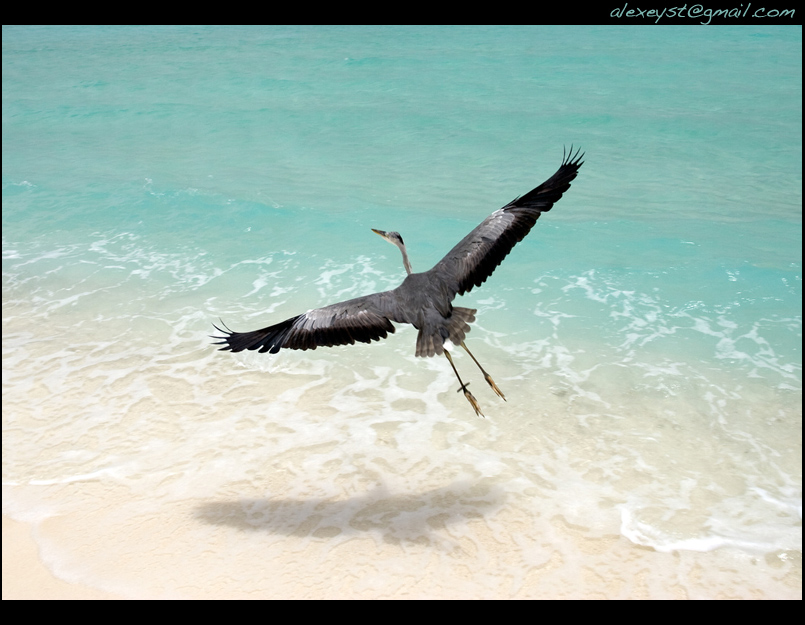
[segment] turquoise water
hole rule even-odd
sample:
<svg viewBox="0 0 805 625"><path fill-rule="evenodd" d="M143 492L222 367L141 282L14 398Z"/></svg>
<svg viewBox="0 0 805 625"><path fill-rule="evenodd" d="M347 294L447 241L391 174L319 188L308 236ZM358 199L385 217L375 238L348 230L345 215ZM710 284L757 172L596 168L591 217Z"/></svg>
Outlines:
<svg viewBox="0 0 805 625"><path fill-rule="evenodd" d="M56 574L134 596L192 595L187 587L212 583L231 594L276 592L358 596L653 596L796 596L801 572L801 30L797 28L77 28L5 27L3 31L3 292L4 512L38 523L40 547ZM490 393L468 357L455 357L488 418L474 417L445 359L414 359L415 332L404 328L380 344L268 355L218 353L207 336L219 317L236 330L255 329L328 303L396 286L405 275L398 252L369 229L401 231L416 272L428 269L487 214L551 176L570 144L583 147L586 161L572 187L482 287L455 303L479 309L468 344L507 395L506 404ZM174 557L157 538L136 542L132 528L152 526L180 543L210 545L188 563L185 581L135 572ZM87 555L65 537L88 534L114 556ZM316 585L332 567L345 569L337 590ZM622 583L592 583L585 569ZM656 571L643 589L640 567ZM270 551L275 565L249 560ZM299 553L329 565L301 564Z"/></svg>

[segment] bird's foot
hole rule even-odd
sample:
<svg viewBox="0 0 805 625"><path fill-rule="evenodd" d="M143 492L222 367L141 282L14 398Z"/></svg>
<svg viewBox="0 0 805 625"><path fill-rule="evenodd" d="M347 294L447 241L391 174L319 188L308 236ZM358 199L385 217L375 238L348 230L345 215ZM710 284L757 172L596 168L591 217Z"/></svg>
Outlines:
<svg viewBox="0 0 805 625"><path fill-rule="evenodd" d="M477 415L483 418L486 418L481 411L478 402L472 394L467 388L469 383L462 385L456 392L463 391L464 395L470 403L474 410Z"/></svg>
<svg viewBox="0 0 805 625"><path fill-rule="evenodd" d="M491 376L484 371L484 376L486 381L490 386L495 393L505 401L507 400L502 392L497 386Z"/></svg>

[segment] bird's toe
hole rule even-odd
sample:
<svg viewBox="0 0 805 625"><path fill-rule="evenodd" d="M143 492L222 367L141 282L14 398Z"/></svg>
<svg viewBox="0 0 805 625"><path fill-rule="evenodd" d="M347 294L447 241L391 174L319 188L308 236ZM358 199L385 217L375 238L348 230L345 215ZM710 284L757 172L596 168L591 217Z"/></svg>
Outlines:
<svg viewBox="0 0 805 625"><path fill-rule="evenodd" d="M464 387L464 394L467 399L473 408L476 414L477 415L483 418L485 418L475 397Z"/></svg>
<svg viewBox="0 0 805 625"><path fill-rule="evenodd" d="M484 374L487 382L495 393L505 401L506 401L505 396L495 383L493 379L488 374Z"/></svg>

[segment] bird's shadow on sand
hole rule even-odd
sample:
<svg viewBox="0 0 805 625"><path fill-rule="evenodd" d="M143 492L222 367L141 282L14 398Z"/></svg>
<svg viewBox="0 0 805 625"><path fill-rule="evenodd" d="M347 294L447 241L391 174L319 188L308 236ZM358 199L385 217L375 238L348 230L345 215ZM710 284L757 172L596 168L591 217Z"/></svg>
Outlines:
<svg viewBox="0 0 805 625"><path fill-rule="evenodd" d="M346 499L324 498L300 499L277 498L243 499L208 502L195 507L195 517L202 522L213 525L228 526L244 531L322 539L370 534L381 537L383 541L390 544L439 542L437 535L448 526L482 518L502 507L506 493L498 486L465 482L457 482L445 487L417 494L391 494L383 485L363 494Z"/></svg>

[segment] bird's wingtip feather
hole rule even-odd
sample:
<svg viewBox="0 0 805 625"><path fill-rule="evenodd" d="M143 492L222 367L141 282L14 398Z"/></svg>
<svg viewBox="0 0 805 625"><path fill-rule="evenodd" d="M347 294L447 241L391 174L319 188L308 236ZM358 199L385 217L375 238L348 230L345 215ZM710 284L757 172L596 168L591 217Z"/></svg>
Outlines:
<svg viewBox="0 0 805 625"><path fill-rule="evenodd" d="M573 144L572 143L569 150L563 147L563 157L562 166L572 165L573 166L580 167L583 163L582 159L586 153L581 152L581 148L576 148L575 153Z"/></svg>

